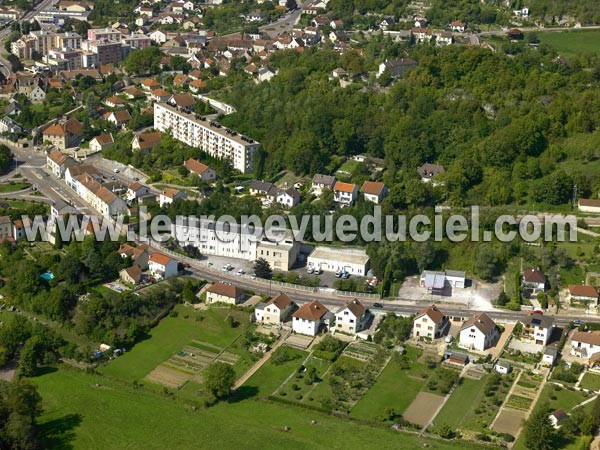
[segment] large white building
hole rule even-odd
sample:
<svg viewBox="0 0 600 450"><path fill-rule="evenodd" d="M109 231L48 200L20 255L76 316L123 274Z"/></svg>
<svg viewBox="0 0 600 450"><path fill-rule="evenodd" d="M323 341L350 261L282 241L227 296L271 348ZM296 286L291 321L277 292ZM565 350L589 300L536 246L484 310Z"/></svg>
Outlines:
<svg viewBox="0 0 600 450"><path fill-rule="evenodd" d="M575 332L571 339L571 355L588 359L600 352L600 331L592 331L590 332Z"/></svg>
<svg viewBox="0 0 600 450"><path fill-rule="evenodd" d="M202 254L220 256L251 261L261 258L266 259L274 270L288 271L295 262L300 249L300 243L294 239L290 232L281 232L285 234L278 240L269 240L263 229L257 228L253 230L245 226L235 225L231 226L225 222L219 222L205 218L181 217L172 224L172 234L175 240L182 246L191 245L199 249ZM272 235L278 235L277 231L272 231Z"/></svg>
<svg viewBox="0 0 600 450"><path fill-rule="evenodd" d="M317 300L315 300L310 303L302 305L293 315L292 327L294 332L305 335L315 336L333 319L333 315L322 303Z"/></svg>
<svg viewBox="0 0 600 450"><path fill-rule="evenodd" d="M350 334L355 334L361 332L367 325L369 318L369 314L367 309L357 298L349 301L336 312L335 326L334 330Z"/></svg>
<svg viewBox="0 0 600 450"><path fill-rule="evenodd" d="M361 249L330 247L325 247L321 246L315 248L313 252L308 256L307 262L307 266L327 272L334 272L343 271L347 272L351 275L362 276L366 276L369 268L369 258L365 250Z"/></svg>
<svg viewBox="0 0 600 450"><path fill-rule="evenodd" d="M230 130L215 122L209 121L199 116L183 112L165 103L154 103L154 128L161 131L169 131L173 137L191 146L200 148L213 157L230 160L234 168L243 173L251 172L254 167L254 153L260 143Z"/></svg>
<svg viewBox="0 0 600 450"><path fill-rule="evenodd" d="M485 313L481 313L466 321L461 328L459 336L459 345L462 347L474 350L483 351L494 345L499 335L498 329L494 321Z"/></svg>
<svg viewBox="0 0 600 450"><path fill-rule="evenodd" d="M449 319L434 305L431 306L420 311L415 317L413 321L413 337L417 339L424 338L431 339L435 339L439 338L445 334L449 327Z"/></svg>

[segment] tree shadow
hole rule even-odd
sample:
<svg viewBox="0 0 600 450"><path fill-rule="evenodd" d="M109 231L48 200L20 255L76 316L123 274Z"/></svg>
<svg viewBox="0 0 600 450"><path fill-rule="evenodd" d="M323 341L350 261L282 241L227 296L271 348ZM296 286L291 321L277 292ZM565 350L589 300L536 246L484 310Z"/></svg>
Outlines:
<svg viewBox="0 0 600 450"><path fill-rule="evenodd" d="M40 432L42 448L50 448L54 449L69 450L73 449L72 441L74 440L75 436L74 429L82 423L82 415L78 414L69 414L60 418L48 421L38 426Z"/></svg>
<svg viewBox="0 0 600 450"><path fill-rule="evenodd" d="M35 375L36 377L51 374L59 370L58 369L58 368L54 366L41 366L36 368Z"/></svg>
<svg viewBox="0 0 600 450"><path fill-rule="evenodd" d="M258 394L259 390L256 386L250 386L244 385L239 388L228 398L227 403L235 403L254 397Z"/></svg>

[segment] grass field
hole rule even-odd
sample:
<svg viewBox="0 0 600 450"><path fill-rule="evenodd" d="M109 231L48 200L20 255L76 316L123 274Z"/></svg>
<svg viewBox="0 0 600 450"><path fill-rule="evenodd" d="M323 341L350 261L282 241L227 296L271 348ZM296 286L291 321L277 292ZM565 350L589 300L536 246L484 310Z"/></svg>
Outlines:
<svg viewBox="0 0 600 450"><path fill-rule="evenodd" d="M274 393L275 391L292 373L298 369L308 354L307 352L290 347L289 351L297 357L280 365L273 364L270 359L246 382L242 388L250 392L259 397L265 398Z"/></svg>
<svg viewBox="0 0 600 450"><path fill-rule="evenodd" d="M584 376L580 384L580 387L591 390L596 391L600 391L600 375L588 372Z"/></svg>
<svg viewBox="0 0 600 450"><path fill-rule="evenodd" d="M463 428L469 428L466 423L475 417L473 410L479 403L485 383L485 377L481 380L463 379L461 384L457 387L440 412L434 420L435 426L446 424L454 429ZM469 407L464 406L469 405Z"/></svg>
<svg viewBox="0 0 600 450"><path fill-rule="evenodd" d="M407 347L407 356L410 365L410 369L402 370L392 359L388 364L372 387L354 407L349 416L370 420L374 419L383 414L386 409L393 408L398 414L402 414L413 401L426 382L422 375L425 370L425 366L417 361L419 350L413 347Z"/></svg>
<svg viewBox="0 0 600 450"><path fill-rule="evenodd" d="M537 34L541 43L547 44L556 50L558 53L567 57L580 53L592 52L600 55L600 30L585 30L582 31L548 32L539 32Z"/></svg>
<svg viewBox="0 0 600 450"><path fill-rule="evenodd" d="M157 394L112 381L97 375L90 375L74 370L61 370L47 373L32 380L38 387L43 399L44 412L39 421L43 432L49 437L42 444L42 448L65 449L143 449L148 450L170 448L184 449L215 448L280 449L348 449L350 443L352 448L413 450L428 443L428 448L439 450L478 449L478 445L438 440L429 440L387 429L375 428L345 421L341 419L300 408L250 400L241 400L218 404L210 409L193 411L189 406ZM291 429L288 433L283 430L286 425ZM313 419L317 425L310 425Z"/></svg>
<svg viewBox="0 0 600 450"><path fill-rule="evenodd" d="M149 338L135 345L133 349L122 356L112 361L105 367L100 370L104 373L127 381L140 380L153 370L159 364L167 360L194 339L225 347L232 343L245 329L243 325L236 328L230 328L224 319L232 311L228 309L212 309L200 312L178 305L175 309L178 313L178 317L166 317L150 333ZM204 316L203 320L196 319ZM190 315L186 319L184 315ZM241 316L235 318L241 320Z"/></svg>

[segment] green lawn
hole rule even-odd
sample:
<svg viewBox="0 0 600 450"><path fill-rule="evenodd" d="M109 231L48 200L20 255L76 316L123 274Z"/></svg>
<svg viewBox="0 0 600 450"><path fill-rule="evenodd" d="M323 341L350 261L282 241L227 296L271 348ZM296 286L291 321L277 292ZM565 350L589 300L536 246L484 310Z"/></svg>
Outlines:
<svg viewBox="0 0 600 450"><path fill-rule="evenodd" d="M586 394L580 391L570 390L551 384L546 384L538 402L536 408L547 403L549 409L553 410L561 408L568 412L570 410L577 405L589 398Z"/></svg>
<svg viewBox="0 0 600 450"><path fill-rule="evenodd" d="M370 420L374 419L383 414L386 409L393 408L399 415L404 412L423 387L426 381L422 376L425 370L425 366L417 361L420 351L414 347L407 347L407 357L410 362L410 369L402 370L392 359L387 365L371 388L354 407L349 416Z"/></svg>
<svg viewBox="0 0 600 450"><path fill-rule="evenodd" d="M301 408L251 400L225 402L208 409L194 410L189 406L156 393L109 380L103 377L73 370L60 370L47 373L32 380L38 387L43 400L43 414L39 421L42 430L49 437L42 442L42 448L65 449L143 449L147 450L216 448L279 449L345 449L350 448L411 450L428 444L429 448L437 450L478 449L478 445L438 440L429 440L387 429L369 427ZM282 431L285 426L291 427L289 432ZM317 425L310 425L313 419Z"/></svg>
<svg viewBox="0 0 600 450"><path fill-rule="evenodd" d="M600 375L589 372L587 372L584 376L580 384L580 387L591 390L596 391L600 391Z"/></svg>
<svg viewBox="0 0 600 450"><path fill-rule="evenodd" d="M31 183L21 182L11 182L9 183L0 183L0 193L8 193L20 191L28 188L31 187Z"/></svg>
<svg viewBox="0 0 600 450"><path fill-rule="evenodd" d="M275 391L290 375L298 369L308 354L304 351L290 347L289 352L297 356L296 358L279 365L273 364L271 360L267 361L244 385L242 388L260 397L267 397L275 392Z"/></svg>
<svg viewBox="0 0 600 450"><path fill-rule="evenodd" d="M230 344L244 331L245 327L230 328L224 319L232 311L228 309L211 309L200 312L179 305L174 309L179 313L178 317L167 317L161 321L159 325L151 330L149 338L138 343L129 351L122 356L112 361L105 367L101 369L103 373L129 381L140 380L150 372L159 364L167 360L193 339L208 342L218 346L225 347ZM234 312L239 321L240 312ZM205 317L201 321L196 318ZM184 315L190 315L186 319Z"/></svg>
<svg viewBox="0 0 600 450"><path fill-rule="evenodd" d="M582 31L548 32L539 32L537 34L541 43L545 43L552 47L560 54L567 57L580 53L592 52L600 55L600 30L584 30Z"/></svg>

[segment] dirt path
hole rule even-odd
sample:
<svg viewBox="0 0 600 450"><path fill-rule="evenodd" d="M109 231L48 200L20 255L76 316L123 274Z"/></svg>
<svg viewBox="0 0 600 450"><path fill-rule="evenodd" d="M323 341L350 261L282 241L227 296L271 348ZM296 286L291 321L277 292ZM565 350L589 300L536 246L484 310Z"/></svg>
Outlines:
<svg viewBox="0 0 600 450"><path fill-rule="evenodd" d="M269 360L272 354L277 348L283 344L291 332L292 331L288 331L285 335L282 335L272 348L272 349L265 354L262 358L255 362L253 366L243 375L238 379L234 385L233 390L236 390L240 387L253 375Z"/></svg>

